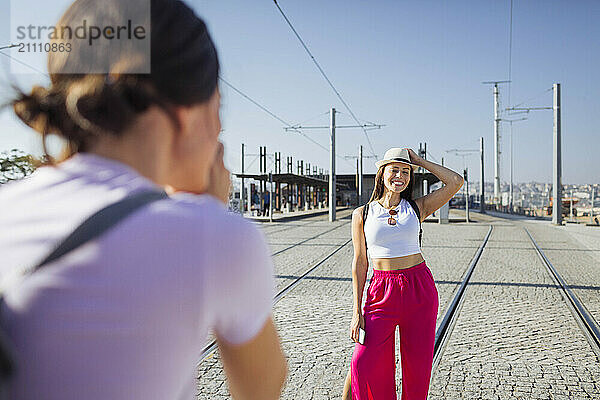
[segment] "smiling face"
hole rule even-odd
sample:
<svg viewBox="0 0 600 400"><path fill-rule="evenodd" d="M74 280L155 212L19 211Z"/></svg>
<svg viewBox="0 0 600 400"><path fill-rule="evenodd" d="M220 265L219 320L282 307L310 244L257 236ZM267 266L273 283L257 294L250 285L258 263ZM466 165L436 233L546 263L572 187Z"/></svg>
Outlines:
<svg viewBox="0 0 600 400"><path fill-rule="evenodd" d="M410 182L410 176L411 166L408 164L400 162L394 162L388 164L384 167L383 176L383 182L386 190L395 193L400 193L407 188Z"/></svg>

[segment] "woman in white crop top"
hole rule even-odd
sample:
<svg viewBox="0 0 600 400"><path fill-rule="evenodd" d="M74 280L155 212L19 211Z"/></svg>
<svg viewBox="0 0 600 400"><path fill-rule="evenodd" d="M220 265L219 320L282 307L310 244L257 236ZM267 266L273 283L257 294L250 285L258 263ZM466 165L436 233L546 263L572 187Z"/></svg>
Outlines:
<svg viewBox="0 0 600 400"><path fill-rule="evenodd" d="M354 254L352 269L354 301L350 333L352 340L356 342L351 365L345 384L343 398L357 400L372 399L396 400L394 334L396 326L400 328L402 373L402 400L426 399L428 391L432 362L436 320L438 308L438 297L433 278L422 256L420 248L420 222L450 200L463 184L463 178L458 174L444 167L421 158L410 149L392 148L387 151L383 159L375 163L378 168L373 193L368 203L354 210L352 220L352 235ZM413 168L421 166L439 178L446 185L425 196L412 200ZM372 261L374 273L369 286L364 306L361 311L362 298L368 267L368 255Z"/></svg>

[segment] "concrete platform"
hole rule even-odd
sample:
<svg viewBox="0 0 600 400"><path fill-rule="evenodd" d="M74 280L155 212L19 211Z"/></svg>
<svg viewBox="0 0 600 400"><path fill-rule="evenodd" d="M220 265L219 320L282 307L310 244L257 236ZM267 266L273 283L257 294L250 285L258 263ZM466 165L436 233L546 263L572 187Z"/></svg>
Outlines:
<svg viewBox="0 0 600 400"><path fill-rule="evenodd" d="M526 226L567 282L575 285L578 294L596 317L600 319L600 242L594 234L573 225L552 228L546 221L511 220L472 213L473 223L423 224L423 254L435 278L440 300L438 325L467 268L491 223L494 231L465 293L465 301L430 388L430 399L478 399L589 399L600 398L600 364L540 261L522 228ZM347 243L343 248L303 280L273 308L274 315L291 370L281 399L339 399L353 348L348 336L352 299L351 275L352 245ZM283 287L349 239L351 209L338 213L339 220L332 224L323 216L313 216L300 221L261 224L273 251L277 288ZM198 399L229 399L223 372L216 355L201 364L198 370ZM397 367L398 396L400 394L400 363ZM451 217L461 219L460 211L451 210Z"/></svg>

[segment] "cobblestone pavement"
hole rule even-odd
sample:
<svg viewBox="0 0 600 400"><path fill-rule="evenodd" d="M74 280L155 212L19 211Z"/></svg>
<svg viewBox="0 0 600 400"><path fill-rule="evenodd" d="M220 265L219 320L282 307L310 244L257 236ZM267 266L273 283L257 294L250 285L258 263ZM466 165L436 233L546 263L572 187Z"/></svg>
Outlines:
<svg viewBox="0 0 600 400"><path fill-rule="evenodd" d="M432 384L430 399L486 398L579 398L586 399L599 397L600 365L530 244L524 231L513 222L486 216L472 216L476 223L440 225L435 223L423 223L423 254L434 276L440 298L439 323L461 280L464 273L487 231L489 224L493 224L495 231L472 278L473 285L467 289L467 298ZM352 256L352 245L348 244L319 267L275 306L273 311L289 366L289 375L281 399L339 399L353 348L348 336L352 296L350 268ZM326 221L326 216L269 225L261 223L273 251L278 285L282 287L350 239L349 211L332 225ZM216 353L198 367L198 399L229 399L223 372ZM548 240L560 241L540 225L538 231L531 227L532 235L549 235ZM397 379L399 391L401 370L397 363Z"/></svg>
<svg viewBox="0 0 600 400"><path fill-rule="evenodd" d="M351 211L345 210L338 213L338 219L332 224L327 221L328 215L310 217L303 220L283 223L257 223L257 227L263 230L267 239L271 252L274 264L275 283L277 292L288 285L312 266L324 258L347 240L350 234ZM214 335L209 335L205 344L210 344L214 339Z"/></svg>
<svg viewBox="0 0 600 400"><path fill-rule="evenodd" d="M600 399L600 364L536 253L520 223L498 221L466 290L464 302L455 326L432 381L429 399L510 399ZM532 235L539 237L545 247L556 247L560 249L573 244L541 224L531 225ZM580 265L590 270L594 264ZM564 256L554 264L565 261ZM480 219L490 221L489 216Z"/></svg>
<svg viewBox="0 0 600 400"><path fill-rule="evenodd" d="M348 327L351 316L352 292L350 271L353 247L349 244L316 270L274 307L274 315L288 360L290 373L282 399L334 399L340 397L345 376L350 362L353 346L348 337ZM289 283L291 278L300 274L330 253L350 238L349 214L343 215L333 226L325 220L316 219L309 223L294 222L295 228L285 229L284 223L276 229L272 228L266 234L272 249L275 253L291 245L310 239L302 245L293 247L274 257L276 276L289 275L278 279L280 284ZM440 314L444 312L466 269L488 229L487 225L472 224L468 226L463 224L440 225L436 224L424 224L423 252L428 264L438 283L438 291L440 295ZM201 364L198 370L199 399L229 399L222 370L216 355ZM398 363L398 382L402 371ZM326 231L328 232L314 239L312 237Z"/></svg>
<svg viewBox="0 0 600 400"><path fill-rule="evenodd" d="M567 224L567 225L554 228L565 232L569 235L574 238L587 248L592 251L592 255L600 262L600 227L594 226L586 226L579 224Z"/></svg>
<svg viewBox="0 0 600 400"><path fill-rule="evenodd" d="M289 378L282 398L293 399L334 398L334 393L340 394L345 374L343 365L349 365L352 347L346 332L351 310L351 291L349 271L352 249L351 243L346 246L310 275L273 308L274 318L279 329L284 350L288 358L289 370ZM198 370L199 377L198 384L200 399L229 399L221 366L218 362L218 354L201 364ZM347 241L349 231L341 235L334 229L325 239L332 240L343 239L340 245ZM302 251L323 251L319 246L312 246ZM306 263L303 272L315 263ZM337 246L328 252L334 251Z"/></svg>
<svg viewBox="0 0 600 400"><path fill-rule="evenodd" d="M557 271L596 320L600 322L600 262L594 255L594 251L586 247L562 229L545 229L538 225L524 224ZM591 269L590 266L597 266Z"/></svg>

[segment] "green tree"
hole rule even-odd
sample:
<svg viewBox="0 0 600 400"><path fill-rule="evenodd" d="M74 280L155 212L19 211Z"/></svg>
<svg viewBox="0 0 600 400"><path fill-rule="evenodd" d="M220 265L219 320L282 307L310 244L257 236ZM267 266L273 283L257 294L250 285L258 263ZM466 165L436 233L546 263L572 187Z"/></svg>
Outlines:
<svg viewBox="0 0 600 400"><path fill-rule="evenodd" d="M37 167L42 163L31 155L17 149L11 149L13 150L0 152L0 185L10 181L22 179L34 172Z"/></svg>

